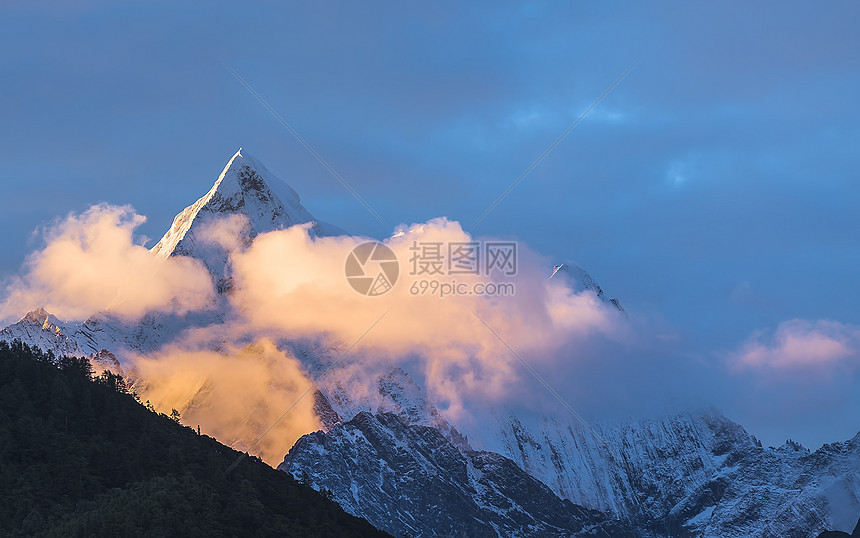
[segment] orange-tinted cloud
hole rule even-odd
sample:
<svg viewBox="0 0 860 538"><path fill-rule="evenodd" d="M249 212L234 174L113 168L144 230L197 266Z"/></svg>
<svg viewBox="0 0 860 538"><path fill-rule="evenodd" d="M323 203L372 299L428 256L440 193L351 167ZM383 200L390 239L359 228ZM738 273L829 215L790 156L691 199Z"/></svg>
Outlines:
<svg viewBox="0 0 860 538"><path fill-rule="evenodd" d="M134 358L134 389L144 402L149 400L156 410L169 414L173 408L181 412L181 422L192 427L199 425L202 431L239 450L251 452L273 466L281 462L285 454L299 437L320 427L313 411L313 390L299 400L311 385L296 359L279 350L269 340L260 340L246 347L229 346L219 352L206 349L185 349L171 345L152 356ZM296 404L282 419L278 420L292 404ZM252 445L265 434L256 447Z"/></svg>
<svg viewBox="0 0 860 538"><path fill-rule="evenodd" d="M411 275L415 243L447 245L474 241L457 223L441 218L406 228L384 242L399 259L399 278L391 291L373 298L355 291L345 276L345 263L352 248L369 239L355 236L313 237L307 224L260 235L250 241L246 220L239 216L227 216L200 230L201 247L223 249L230 254L232 283L227 295L232 308L223 324L193 330L149 356L124 357L128 371L133 371L136 389L160 411L180 410L184 423L200 428L240 450L246 450L310 384L295 358L278 350L272 342L322 337L330 347L345 350L379 320L351 353L341 377L349 394L360 394L394 365L410 363L426 384L430 398L454 418L464 416L468 398L491 402L506 399L525 372L504 344L508 344L537 367L556 360L559 348L566 348L565 360L570 360L581 340L597 335L616 336L625 329L624 317L589 290L576 292L566 280L549 278L552 265L519 243L516 275ZM27 258L25 275L11 283L3 312L8 314L42 305L63 319L82 319L103 308L130 317L152 310L190 310L208 307L214 296L211 276L199 261L181 257L160 258L134 242L133 232L144 220L130 208L101 205L56 224L45 235L47 245ZM300 435L319 428L309 396L253 451L272 464L278 461ZM513 284L503 296L475 293L477 286ZM435 282L440 285L458 284L465 294L440 296L442 289L418 284Z"/></svg>
<svg viewBox="0 0 860 538"><path fill-rule="evenodd" d="M133 231L146 220L129 206L112 206L101 203L78 215L72 214L44 230L45 247L31 254L24 264L25 274L8 283L5 300L0 307L0 319L18 316L41 305L63 320L81 320L100 310L108 310L124 316L137 317L151 310L185 311L203 308L214 296L212 281L200 261L176 256L165 260L152 255L146 248L134 242Z"/></svg>
<svg viewBox="0 0 860 538"><path fill-rule="evenodd" d="M465 284L464 290L474 290L476 285L498 284L508 279L476 275L438 276L410 276L415 242L448 244L473 241L457 222L439 218L410 228L384 242L394 251L400 263L400 277L392 290L378 297L366 297L352 288L344 275L344 265L352 248L368 239L351 236L311 238L305 225L259 235L249 248L232 252L234 287L231 300L246 322L258 330L293 337L324 333L347 345L355 341L390 308L390 312L361 341L359 355L371 370L374 359L419 355L431 395L456 407L465 393L481 394L491 398L502 398L521 371L500 339L537 362L549 360L555 347L595 334L616 334L623 324L623 317L590 291L575 293L563 280L549 279L550 265L520 244L517 276L509 281L515 285L515 293L504 297L477 294L442 297L437 293L421 292L414 284L427 279Z"/></svg>

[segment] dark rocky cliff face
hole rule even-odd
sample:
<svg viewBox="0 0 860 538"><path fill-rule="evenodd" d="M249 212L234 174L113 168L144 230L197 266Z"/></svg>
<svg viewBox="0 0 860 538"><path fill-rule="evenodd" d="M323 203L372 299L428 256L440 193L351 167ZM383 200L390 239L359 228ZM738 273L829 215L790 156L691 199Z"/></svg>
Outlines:
<svg viewBox="0 0 860 538"><path fill-rule="evenodd" d="M633 430L687 432L677 442L665 447L642 436L634 445L608 435L617 465L607 470L602 480L616 488L628 483L632 497L619 500L636 504L639 512L629 517L588 509L556 496L551 489L503 455L456 446L437 428L411 424L402 416L362 412L350 421L334 423L327 433L317 432L301 438L279 468L300 478L304 473L316 489L327 489L346 510L393 534L460 536L510 536L627 535L663 537L811 537L847 518L832 509L841 502L849 511L860 487L860 436L848 441L826 445L814 453L791 441L780 448L764 448L740 426L713 412L696 418L667 417L658 429L641 427ZM591 471L587 467L577 468L580 474Z"/></svg>
<svg viewBox="0 0 860 538"><path fill-rule="evenodd" d="M349 512L366 518L379 528L398 536L409 534L415 536L597 536L614 537L635 536L630 528L601 512L587 509L556 497L549 488L523 471L511 460L491 452L459 450L435 428L407 424L393 413L375 414L361 412L348 422L336 425L328 433L316 432L305 436L296 443L279 468L299 478L309 480L314 487L331 491L334 499Z"/></svg>

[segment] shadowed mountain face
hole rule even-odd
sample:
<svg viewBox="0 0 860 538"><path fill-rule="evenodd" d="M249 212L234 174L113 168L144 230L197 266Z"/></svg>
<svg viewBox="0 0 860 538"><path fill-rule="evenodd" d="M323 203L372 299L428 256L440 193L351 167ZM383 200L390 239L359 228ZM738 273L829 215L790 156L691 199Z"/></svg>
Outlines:
<svg viewBox="0 0 860 538"><path fill-rule="evenodd" d="M304 477L317 487L332 491L336 500L349 512L367 519L379 528L396 535L408 533L418 536L618 536L634 536L631 529L600 512L587 509L557 497L544 485L523 471L510 460L492 452L459 450L436 428L409 424L393 413L376 414L361 412L348 422L339 424L326 433L318 432L305 436L296 443L278 468L298 477Z"/></svg>

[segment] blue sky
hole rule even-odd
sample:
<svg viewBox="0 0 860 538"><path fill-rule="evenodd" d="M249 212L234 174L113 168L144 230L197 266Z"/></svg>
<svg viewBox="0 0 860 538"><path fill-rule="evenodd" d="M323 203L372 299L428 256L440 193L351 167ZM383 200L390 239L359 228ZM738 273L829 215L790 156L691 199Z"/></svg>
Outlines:
<svg viewBox="0 0 860 538"><path fill-rule="evenodd" d="M850 328L859 324L860 138L860 32L856 32L860 7L850 1L821 5L787 2L697 4L571 3L300 4L258 3L240 8L223 3L123 2L91 0L58 7L42 1L5 3L0 20L0 119L2 274L12 274L38 242L32 230L54 218L101 201L131 205L150 219L140 230L157 240L178 211L206 191L233 152L241 145L294 187L311 213L355 233L381 237L390 234L229 74L227 63L251 84L390 224L418 222L442 215L462 222L467 231L521 239L551 259L577 261L630 310L645 314L678 334L677 353L706 362L741 345L757 331L771 331L789 319L834 320ZM783 414L745 413L740 403L732 416L774 444L787 434L813 445L853 435L860 427L857 400L857 367L839 380L838 397L797 423ZM468 225L631 64L635 68L474 231ZM715 385L716 391L755 393L765 381ZM825 379L811 397L836 390ZM790 382L767 390L802 392Z"/></svg>

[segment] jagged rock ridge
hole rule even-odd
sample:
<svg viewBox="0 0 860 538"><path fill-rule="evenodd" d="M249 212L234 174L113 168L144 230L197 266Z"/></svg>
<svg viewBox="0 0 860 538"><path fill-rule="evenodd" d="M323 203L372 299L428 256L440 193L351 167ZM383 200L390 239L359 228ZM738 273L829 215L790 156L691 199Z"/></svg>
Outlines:
<svg viewBox="0 0 860 538"><path fill-rule="evenodd" d="M468 536L472 537L521 536L549 537L574 536L633 537L632 529L600 512L587 509L556 497L546 486L524 472L509 459L490 452L460 450L435 428L409 424L393 413L376 414L361 412L348 422L337 425L327 433L319 432L306 435L295 444L279 468L300 479L309 480L314 487L331 491L335 500L349 513L365 518L377 527L396 536Z"/></svg>

